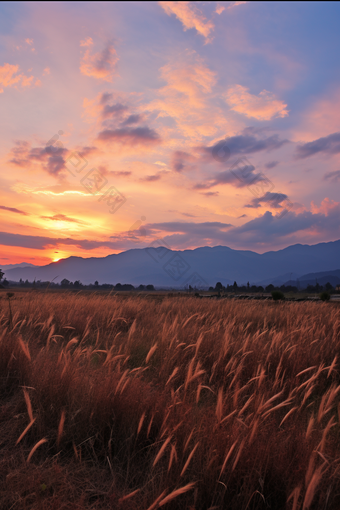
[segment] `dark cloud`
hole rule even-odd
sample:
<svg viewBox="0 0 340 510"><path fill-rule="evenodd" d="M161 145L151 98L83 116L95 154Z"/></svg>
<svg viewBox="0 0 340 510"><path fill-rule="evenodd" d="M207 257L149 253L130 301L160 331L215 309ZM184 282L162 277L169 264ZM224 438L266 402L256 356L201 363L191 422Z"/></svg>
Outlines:
<svg viewBox="0 0 340 510"><path fill-rule="evenodd" d="M279 162L277 161L271 161L264 165L266 167L264 168L271 169L277 166Z"/></svg>
<svg viewBox="0 0 340 510"><path fill-rule="evenodd" d="M102 115L104 118L113 117L118 117L122 116L124 112L128 111L129 108L127 106L120 103L115 103L117 104L111 105L105 104L104 109L103 107Z"/></svg>
<svg viewBox="0 0 340 510"><path fill-rule="evenodd" d="M157 174L158 175L152 175L144 177L140 179L141 181L152 182L156 181L161 179L161 175Z"/></svg>
<svg viewBox="0 0 340 510"><path fill-rule="evenodd" d="M297 147L296 152L296 158L299 159L305 158L311 156L320 152L328 154L333 154L340 153L340 133L338 132L332 134L304 144Z"/></svg>
<svg viewBox="0 0 340 510"><path fill-rule="evenodd" d="M19 142L12 150L13 157L9 162L21 167L27 167L31 166L32 162L38 162L42 163L42 168L50 174L56 176L65 168L65 158L69 151L66 148L54 146L50 146L35 148L29 148L29 144L26 142Z"/></svg>
<svg viewBox="0 0 340 510"><path fill-rule="evenodd" d="M330 172L324 175L324 180L329 180L334 183L337 183L340 179L340 170L336 171Z"/></svg>
<svg viewBox="0 0 340 510"><path fill-rule="evenodd" d="M80 156L84 158L85 158L94 154L98 152L98 151L97 147L93 146L86 146L81 148L77 151Z"/></svg>
<svg viewBox="0 0 340 510"><path fill-rule="evenodd" d="M195 160L196 158L192 155L186 152L182 151L176 151L172 154L171 161L171 168L177 172L181 172L184 168L188 167L188 162ZM190 167L193 168L192 164Z"/></svg>
<svg viewBox="0 0 340 510"><path fill-rule="evenodd" d="M0 209L15 213L23 215L28 216L29 214L23 211L18 209L0 205Z"/></svg>
<svg viewBox="0 0 340 510"><path fill-rule="evenodd" d="M110 171L109 174L115 176L117 176L120 177L118 176L125 177L129 176L133 173L130 171Z"/></svg>
<svg viewBox="0 0 340 510"><path fill-rule="evenodd" d="M98 140L108 142L120 142L127 145L140 145L138 144L146 145L158 143L161 141L160 137L157 132L153 130L146 126L142 127L130 128L129 127L116 129L107 129L100 132L98 136Z"/></svg>
<svg viewBox="0 0 340 510"><path fill-rule="evenodd" d="M274 135L264 138L257 138L256 136L248 134L243 134L236 136L227 138L223 140L220 140L212 146L206 147L197 147L197 150L203 154L203 158L207 161L214 159L214 156L222 146L226 146L229 150L228 154L226 153L225 163L231 154L231 156L241 154L249 154L264 151L269 151L281 148L284 144L289 143L289 140L281 140L278 135ZM217 161L223 162L223 157Z"/></svg>
<svg viewBox="0 0 340 510"><path fill-rule="evenodd" d="M133 124L139 123L144 118L139 114L132 114L126 119L122 122L122 124L123 126Z"/></svg>
<svg viewBox="0 0 340 510"><path fill-rule="evenodd" d="M63 214L57 214L53 216L41 216L42 219L52 220L53 221L60 221L71 222L84 225L87 225L87 223L83 221L73 218L67 216Z"/></svg>
<svg viewBox="0 0 340 510"><path fill-rule="evenodd" d="M210 192L202 192L201 194L206 196L209 197L218 196L219 194L219 192L214 192L208 191Z"/></svg>
<svg viewBox="0 0 340 510"><path fill-rule="evenodd" d="M263 174L255 172L255 167L246 160L244 160L231 167L232 168L216 174L213 178L207 179L207 181L195 184L193 188L198 190L203 189L209 189L217 185L226 184L231 184L236 187L239 188L245 187L259 183L262 181L264 183L269 181Z"/></svg>
<svg viewBox="0 0 340 510"><path fill-rule="evenodd" d="M100 100L100 104L105 104L111 100L113 96L112 93L108 93L106 92L104 93L103 93Z"/></svg>
<svg viewBox="0 0 340 510"><path fill-rule="evenodd" d="M38 249L42 250L49 246L68 245L76 246L81 249L92 250L104 246L114 249L118 248L115 243L108 241L98 241L82 240L67 238L56 238L37 236L24 235L0 232L0 245L11 246L15 246L34 249Z"/></svg>
<svg viewBox="0 0 340 510"><path fill-rule="evenodd" d="M261 207L261 203L265 203L269 204L272 208L276 208L278 209L283 207L281 204L287 200L288 196L287 195L282 193L278 193L266 192L263 196L258 198L254 198L250 204L245 205L245 207L252 208L257 208Z"/></svg>

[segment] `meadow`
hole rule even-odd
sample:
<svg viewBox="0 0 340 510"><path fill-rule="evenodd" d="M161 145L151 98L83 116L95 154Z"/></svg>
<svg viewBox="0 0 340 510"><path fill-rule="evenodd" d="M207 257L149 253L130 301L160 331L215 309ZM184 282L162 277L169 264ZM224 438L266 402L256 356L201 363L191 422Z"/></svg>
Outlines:
<svg viewBox="0 0 340 510"><path fill-rule="evenodd" d="M0 294L0 504L1 510L24 509L36 510L83 509L153 510L160 508L198 510L228 509L239 510L273 509L277 510L340 509L340 303L208 300L182 295L123 295L87 293L19 291L8 299L6 291Z"/></svg>

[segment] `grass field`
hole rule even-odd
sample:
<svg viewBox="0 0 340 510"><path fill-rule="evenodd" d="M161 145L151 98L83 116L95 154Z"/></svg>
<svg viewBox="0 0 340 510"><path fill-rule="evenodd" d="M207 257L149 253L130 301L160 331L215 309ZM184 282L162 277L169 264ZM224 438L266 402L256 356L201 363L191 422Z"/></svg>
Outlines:
<svg viewBox="0 0 340 510"><path fill-rule="evenodd" d="M174 295L116 296L109 294L17 292L9 300L4 291L0 296L0 510L21 509L48 510L71 509L186 509L190 510L321 509L340 509L340 305L336 303L204 300Z"/></svg>

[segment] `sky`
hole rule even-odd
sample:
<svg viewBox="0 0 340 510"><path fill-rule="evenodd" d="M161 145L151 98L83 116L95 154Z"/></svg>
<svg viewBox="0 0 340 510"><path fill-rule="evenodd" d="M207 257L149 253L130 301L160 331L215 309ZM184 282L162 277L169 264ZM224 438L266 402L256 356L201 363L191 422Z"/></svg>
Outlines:
<svg viewBox="0 0 340 510"><path fill-rule="evenodd" d="M298 243L311 244L340 240L340 66L339 2L0 2L0 190L0 265L29 262L40 266L69 256L100 257L130 249L162 245L174 250L220 245L262 253Z"/></svg>

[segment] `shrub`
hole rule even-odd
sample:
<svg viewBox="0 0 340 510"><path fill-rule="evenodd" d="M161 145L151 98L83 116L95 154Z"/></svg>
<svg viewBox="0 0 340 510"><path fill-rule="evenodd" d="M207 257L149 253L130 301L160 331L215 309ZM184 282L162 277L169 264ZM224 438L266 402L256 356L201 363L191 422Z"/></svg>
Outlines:
<svg viewBox="0 0 340 510"><path fill-rule="evenodd" d="M321 297L319 298L323 301L328 301L330 298L330 294L327 292L322 292L319 297Z"/></svg>
<svg viewBox="0 0 340 510"><path fill-rule="evenodd" d="M274 301L282 300L286 299L285 298L284 294L280 291L276 290L274 291L272 291L271 294Z"/></svg>

